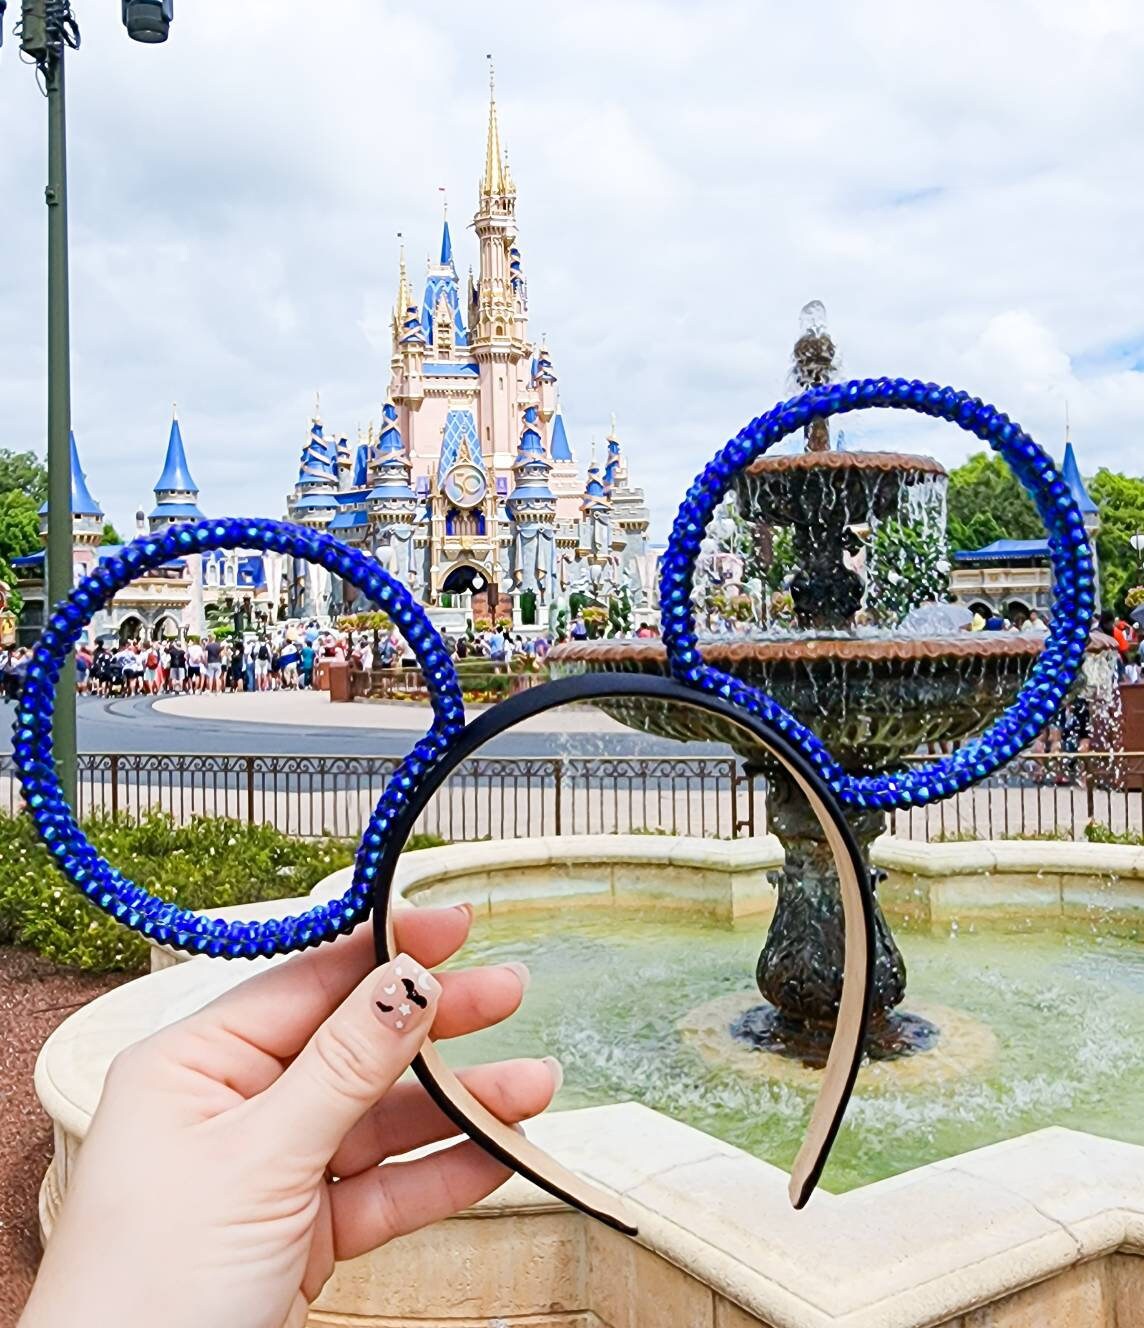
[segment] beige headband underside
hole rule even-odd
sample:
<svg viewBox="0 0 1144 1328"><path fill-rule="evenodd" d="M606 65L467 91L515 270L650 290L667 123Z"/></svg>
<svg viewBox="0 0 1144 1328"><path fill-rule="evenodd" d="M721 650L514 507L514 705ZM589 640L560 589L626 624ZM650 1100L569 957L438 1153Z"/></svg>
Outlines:
<svg viewBox="0 0 1144 1328"><path fill-rule="evenodd" d="M804 1141L793 1164L788 1191L793 1205L801 1208L812 1191L831 1140L833 1126L850 1087L854 1065L863 1039L869 967L868 941L862 887L844 837L811 785L776 752L770 754L794 777L825 830L839 879L845 925L843 985L837 1020L819 1093L813 1108ZM531 1141L487 1110L445 1063L434 1044L427 1040L419 1058L418 1074L429 1081L444 1110L463 1130L507 1164L565 1202L623 1231L636 1234L636 1224L622 1199L573 1173ZM396 953L392 908L385 922L390 955Z"/></svg>

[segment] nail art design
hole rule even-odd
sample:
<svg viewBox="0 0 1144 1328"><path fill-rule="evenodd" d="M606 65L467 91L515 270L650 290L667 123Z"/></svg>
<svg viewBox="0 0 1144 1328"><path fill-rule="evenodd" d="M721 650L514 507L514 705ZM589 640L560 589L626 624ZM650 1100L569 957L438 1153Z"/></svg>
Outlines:
<svg viewBox="0 0 1144 1328"><path fill-rule="evenodd" d="M428 1009L430 1000L440 992L440 985L435 978L407 955L402 954L379 969L380 980L375 999L375 1008L386 1025L401 1032L418 1023Z"/></svg>

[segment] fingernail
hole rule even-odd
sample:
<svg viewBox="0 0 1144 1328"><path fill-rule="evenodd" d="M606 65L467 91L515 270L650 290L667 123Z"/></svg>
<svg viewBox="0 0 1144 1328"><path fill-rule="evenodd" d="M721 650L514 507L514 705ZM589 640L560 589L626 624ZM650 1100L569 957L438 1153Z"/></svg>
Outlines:
<svg viewBox="0 0 1144 1328"><path fill-rule="evenodd" d="M523 990L527 990L531 982L531 974L526 965L518 961L510 961L501 966L516 975L521 984Z"/></svg>
<svg viewBox="0 0 1144 1328"><path fill-rule="evenodd" d="M470 922L475 918L475 907L470 903L466 902L455 906L456 910L466 914Z"/></svg>
<svg viewBox="0 0 1144 1328"><path fill-rule="evenodd" d="M378 980L374 992L374 1007L382 1023L396 1032L405 1033L421 1025L431 1018L437 997L442 989L436 978L408 955L400 954L378 969Z"/></svg>
<svg viewBox="0 0 1144 1328"><path fill-rule="evenodd" d="M556 1057L549 1056L542 1058L542 1063L548 1068L554 1083L553 1096L560 1091L564 1081L564 1070L560 1061Z"/></svg>

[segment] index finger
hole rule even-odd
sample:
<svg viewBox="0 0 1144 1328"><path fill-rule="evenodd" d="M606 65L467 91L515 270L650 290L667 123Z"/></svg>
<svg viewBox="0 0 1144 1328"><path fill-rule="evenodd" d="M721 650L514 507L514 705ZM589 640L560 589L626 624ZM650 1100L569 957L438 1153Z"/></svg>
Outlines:
<svg viewBox="0 0 1144 1328"><path fill-rule="evenodd" d="M229 990L183 1022L194 1032L223 1031L280 1060L296 1056L319 1025L345 998L375 964L372 928L366 921L348 935L265 970ZM405 908L394 911L393 920L399 947L428 969L446 960L463 945L472 923L473 909L467 904L448 908Z"/></svg>

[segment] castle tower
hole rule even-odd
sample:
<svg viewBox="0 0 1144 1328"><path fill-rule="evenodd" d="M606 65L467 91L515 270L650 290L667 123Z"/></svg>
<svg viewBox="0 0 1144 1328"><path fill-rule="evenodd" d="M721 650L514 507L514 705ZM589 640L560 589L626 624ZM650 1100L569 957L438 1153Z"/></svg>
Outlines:
<svg viewBox="0 0 1144 1328"><path fill-rule="evenodd" d="M163 470L154 488L156 505L147 518L151 533L159 532L172 524L204 519L198 504L199 490L190 473L176 409L173 413Z"/></svg>
<svg viewBox="0 0 1144 1328"><path fill-rule="evenodd" d="M575 521L579 518L580 505L583 489L580 474L568 436L561 406L557 398L549 435L549 455L553 463L551 486L558 499L557 514L560 521Z"/></svg>
<svg viewBox="0 0 1144 1328"><path fill-rule="evenodd" d="M337 496L339 484L336 449L325 437L322 423L317 408L311 422L309 437L301 456L299 471L293 494L287 501L289 516L293 520L325 531L338 508Z"/></svg>
<svg viewBox="0 0 1144 1328"><path fill-rule="evenodd" d="M652 601L650 592L655 576L654 560L648 553L647 538L650 522L650 513L643 490L630 485L627 464L617 432L613 415L607 442L607 460L602 483L610 501L610 527L613 549L619 560L619 583L627 588L633 607L645 607Z"/></svg>
<svg viewBox="0 0 1144 1328"><path fill-rule="evenodd" d="M515 435L516 410L530 391L530 350L526 341L526 294L517 246L516 189L506 166L500 139L493 73L490 65L490 96L484 172L480 183L478 208L472 224L479 241L479 276L474 288L469 330L472 353L482 371L480 375L480 416L484 430L494 445L492 461L496 469L510 469L514 457L506 445Z"/></svg>
<svg viewBox="0 0 1144 1328"><path fill-rule="evenodd" d="M524 410L524 422L518 452L513 466L514 488L505 506L514 528L511 568L512 589L516 594L534 596L532 608L548 605L556 585L555 530L556 498L548 484L552 468L538 430L540 412L534 404ZM531 623L537 621L534 612L527 615Z"/></svg>
<svg viewBox="0 0 1144 1328"><path fill-rule="evenodd" d="M418 501L410 483L411 468L398 425L399 413L394 402L388 399L383 407L380 436L370 458L370 481L372 485L368 500L372 547L382 565L417 594L424 593L424 558L417 550L415 537L418 514Z"/></svg>
<svg viewBox="0 0 1144 1328"><path fill-rule="evenodd" d="M414 417L420 409L425 396L424 363L428 342L407 273L403 244L400 251L398 288L393 317L393 334L391 363L390 396L399 409L399 418L408 438L412 434Z"/></svg>
<svg viewBox="0 0 1144 1328"><path fill-rule="evenodd" d="M1100 575L1097 548L1097 538L1100 528L1099 510L1088 492L1080 470L1072 443L1068 436L1069 431L1066 423L1066 442L1061 469L1061 476L1071 493L1082 515L1093 563L1096 599L1096 613L1100 613Z"/></svg>
<svg viewBox="0 0 1144 1328"><path fill-rule="evenodd" d="M77 564L83 564L85 572L94 560L93 550L101 544L104 519L104 514L99 504L92 496L88 488L85 475L80 463L75 436L72 431L69 435L70 455L70 502L72 518L73 536ZM48 505L46 501L39 510L41 536L46 542L47 534Z"/></svg>

